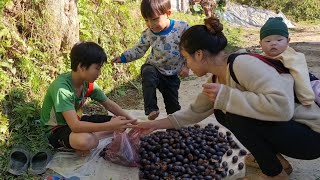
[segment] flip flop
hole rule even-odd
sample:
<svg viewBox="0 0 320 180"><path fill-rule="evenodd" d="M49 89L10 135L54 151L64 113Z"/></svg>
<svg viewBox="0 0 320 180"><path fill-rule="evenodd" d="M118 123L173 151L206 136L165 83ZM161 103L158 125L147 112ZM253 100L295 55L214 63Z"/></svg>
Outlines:
<svg viewBox="0 0 320 180"><path fill-rule="evenodd" d="M52 154L51 151L47 150L43 150L38 152L31 157L30 164L29 172L33 173L34 174L43 174L47 169L46 167L48 163L49 163L52 158Z"/></svg>
<svg viewBox="0 0 320 180"><path fill-rule="evenodd" d="M21 175L27 171L29 164L30 158L28 150L22 145L18 145L14 146L10 154L9 161L8 172L14 175Z"/></svg>

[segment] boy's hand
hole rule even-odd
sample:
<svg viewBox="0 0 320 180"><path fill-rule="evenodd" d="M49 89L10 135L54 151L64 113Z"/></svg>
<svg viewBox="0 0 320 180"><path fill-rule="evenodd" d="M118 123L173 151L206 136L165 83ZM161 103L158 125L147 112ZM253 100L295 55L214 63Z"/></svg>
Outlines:
<svg viewBox="0 0 320 180"><path fill-rule="evenodd" d="M179 74L181 77L185 77L189 76L189 69L185 64L184 67L183 65Z"/></svg>
<svg viewBox="0 0 320 180"><path fill-rule="evenodd" d="M120 56L117 56L113 58L111 62L112 66L114 63L121 63L121 61Z"/></svg>
<svg viewBox="0 0 320 180"><path fill-rule="evenodd" d="M115 130L123 130L123 129L136 127L138 125L135 125L137 120L136 119L134 120L127 120L125 117L121 116L114 116L114 118L113 116L109 122L109 125L110 129L114 131Z"/></svg>
<svg viewBox="0 0 320 180"><path fill-rule="evenodd" d="M206 83L202 85L203 89L203 94L205 94L209 99L210 100L213 102L214 102L219 91L221 87L221 85L216 83Z"/></svg>

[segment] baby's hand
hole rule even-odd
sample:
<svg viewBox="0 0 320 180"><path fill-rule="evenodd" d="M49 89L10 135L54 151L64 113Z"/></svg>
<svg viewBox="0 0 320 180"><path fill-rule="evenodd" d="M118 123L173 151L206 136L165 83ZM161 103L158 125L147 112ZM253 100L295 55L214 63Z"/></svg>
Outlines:
<svg viewBox="0 0 320 180"><path fill-rule="evenodd" d="M114 63L121 63L121 61L120 56L117 56L113 58L111 62L112 66Z"/></svg>
<svg viewBox="0 0 320 180"><path fill-rule="evenodd" d="M179 74L181 77L185 77L189 76L189 69L185 64L184 67L183 65Z"/></svg>

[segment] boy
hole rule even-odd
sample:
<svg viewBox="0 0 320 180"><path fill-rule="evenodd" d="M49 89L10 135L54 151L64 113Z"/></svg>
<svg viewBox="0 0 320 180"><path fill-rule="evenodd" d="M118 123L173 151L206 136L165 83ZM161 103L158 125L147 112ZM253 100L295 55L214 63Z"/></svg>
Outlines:
<svg viewBox="0 0 320 180"><path fill-rule="evenodd" d="M145 63L141 68L142 84L143 90L145 114L148 115L148 120L153 120L157 118L159 114L159 109L157 105L156 88L162 93L167 114L171 114L180 109L178 98L178 90L180 85L180 81L178 74L183 77L188 76L189 72L179 51L179 43L182 33L189 27L187 23L182 21L176 21L168 18L171 14L171 7L170 0L142 0L141 7L141 13L148 27L144 32L143 30L139 43L134 47L124 52L119 56L115 57L112 61L112 63L127 63L141 58L151 46L152 50Z"/></svg>
<svg viewBox="0 0 320 180"><path fill-rule="evenodd" d="M41 125L47 129L49 142L54 148L64 147L74 149L79 152L87 152L96 147L97 147L100 138L108 132L124 129L130 127L135 127L131 124L135 122L129 115L114 102L106 97L104 93L94 81L97 79L100 74L102 65L106 62L107 58L103 48L93 42L79 42L73 46L70 55L72 71L59 75L50 85L45 96L41 112ZM116 116L113 117L104 115L100 115L82 116L82 105L85 103L87 96L97 101Z"/></svg>
<svg viewBox="0 0 320 180"><path fill-rule="evenodd" d="M279 60L283 63L285 67L289 69L290 73L294 79L294 88L297 98L301 104L306 105L310 105L314 103L315 97L310 81L309 77L309 73L306 61L304 54L297 52L293 49L288 46L290 40L287 25L283 22L281 17L276 17L272 18L269 18L265 24L262 27L260 31L260 43L263 52L262 55L275 59Z"/></svg>

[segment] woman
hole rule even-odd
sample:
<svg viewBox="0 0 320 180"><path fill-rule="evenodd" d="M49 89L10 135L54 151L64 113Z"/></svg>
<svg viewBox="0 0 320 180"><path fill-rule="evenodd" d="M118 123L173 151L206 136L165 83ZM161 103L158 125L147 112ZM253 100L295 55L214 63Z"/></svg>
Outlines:
<svg viewBox="0 0 320 180"><path fill-rule="evenodd" d="M232 66L234 74L238 81L237 82L231 77L228 62L229 55L224 50L227 45L227 40L222 31L224 27L217 18L212 17L205 20L205 25L196 25L187 30L183 35L180 42L181 53L186 60L189 68L199 77L209 73L213 74L213 78L203 85L203 92L199 94L196 100L190 106L187 110L182 110L174 113L166 118L154 121L139 124L139 127L144 128L164 129L171 128L179 128L186 125L196 123L204 119L214 113L218 121L223 125L232 131L237 138L252 154L255 158L261 169L263 174L249 176L245 179L277 179L282 180L289 179L288 175L284 170L285 166L290 166L280 153L294 158L303 159L314 159L320 157L320 109L314 104L308 107L299 105L294 102L293 84L293 77L289 74L280 74L271 66L250 55L240 55L235 58Z"/></svg>

